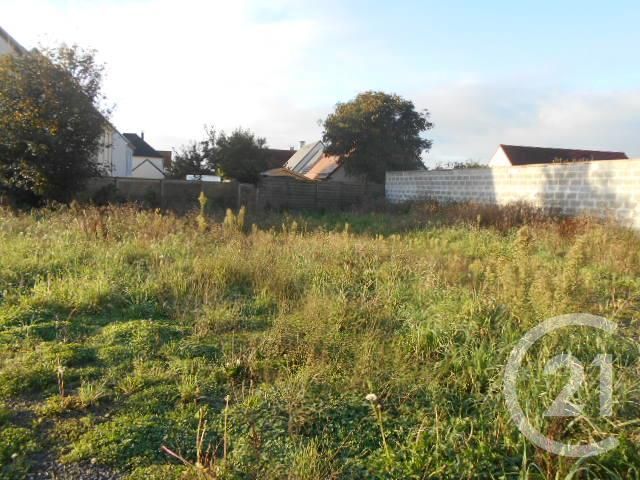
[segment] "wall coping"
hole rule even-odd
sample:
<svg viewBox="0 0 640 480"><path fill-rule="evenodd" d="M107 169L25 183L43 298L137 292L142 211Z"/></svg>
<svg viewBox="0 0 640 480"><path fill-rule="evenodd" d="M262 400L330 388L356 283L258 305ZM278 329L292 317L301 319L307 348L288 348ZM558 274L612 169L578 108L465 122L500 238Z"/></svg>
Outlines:
<svg viewBox="0 0 640 480"><path fill-rule="evenodd" d="M507 171L533 169L558 168L573 168L583 166L606 166L617 167L625 165L640 165L640 158L635 158L631 159L601 160L545 164L539 164L516 166L482 167L475 168L461 169L433 170L421 170L389 171L385 173L388 175L399 175L403 176L421 174L421 175L432 174L465 173L476 172L499 171Z"/></svg>

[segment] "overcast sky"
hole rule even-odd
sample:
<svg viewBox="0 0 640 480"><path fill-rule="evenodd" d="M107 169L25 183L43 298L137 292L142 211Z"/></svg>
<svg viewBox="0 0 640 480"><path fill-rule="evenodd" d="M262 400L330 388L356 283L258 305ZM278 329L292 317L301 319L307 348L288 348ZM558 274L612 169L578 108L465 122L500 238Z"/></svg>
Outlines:
<svg viewBox="0 0 640 480"><path fill-rule="evenodd" d="M414 101L419 109L429 108L436 128L429 134L435 145L426 158L429 164L468 159L487 162L500 143L545 146L621 150L640 158L640 1L475 1L403 1L375 2L371 0L207 0L0 0L0 25L28 48L65 42L98 49L100 60L107 64L106 95L116 107L111 119L121 132L144 131L149 142L158 149L176 148L189 140L202 138L205 123L227 131L239 126L252 129L273 147L284 148L320 138L322 129L318 124L337 102L352 99L358 92L373 89L396 93Z"/></svg>

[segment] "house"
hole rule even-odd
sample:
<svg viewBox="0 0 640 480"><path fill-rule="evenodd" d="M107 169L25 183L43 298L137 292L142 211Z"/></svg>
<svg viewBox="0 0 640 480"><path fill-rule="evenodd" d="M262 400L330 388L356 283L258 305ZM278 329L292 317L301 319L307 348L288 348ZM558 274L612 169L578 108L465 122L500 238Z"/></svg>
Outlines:
<svg viewBox="0 0 640 480"><path fill-rule="evenodd" d="M362 183L366 182L365 176L354 176L347 173L338 156L332 156L324 153L325 145L320 141L307 144L302 142L299 150L281 167L268 170L262 173L262 176L269 177L290 177L298 180L307 181L326 181L348 183Z"/></svg>
<svg viewBox="0 0 640 480"><path fill-rule="evenodd" d="M627 155L623 152L598 151L573 149L549 148L507 145L501 144L489 163L489 167L517 166L566 162L592 161L609 160L628 159Z"/></svg>
<svg viewBox="0 0 640 480"><path fill-rule="evenodd" d="M134 149L134 145L109 122L107 120L103 132L103 138L101 139L100 146L95 158L96 162L104 167L106 175L116 177L124 177L131 176L131 168Z"/></svg>
<svg viewBox="0 0 640 480"><path fill-rule="evenodd" d="M21 55L27 53L27 50L21 45L3 29L0 26L0 55L8 54L17 55Z"/></svg>
<svg viewBox="0 0 640 480"><path fill-rule="evenodd" d="M106 174L112 176L130 176L131 171L129 167L131 165L134 146L105 118L105 123L102 137L100 143L99 149L94 159L99 165L103 166ZM24 55L30 53L4 30L0 26L0 55L6 54L15 55Z"/></svg>
<svg viewBox="0 0 640 480"><path fill-rule="evenodd" d="M165 177L165 170L164 166L165 158L161 153L157 151L145 141L143 132L140 136L134 133L123 133L124 137L133 145L134 149L128 176L139 178L161 179Z"/></svg>
<svg viewBox="0 0 640 480"><path fill-rule="evenodd" d="M305 175L306 177L316 181L323 181L347 183L366 183L366 177L363 175L353 175L346 172L344 165L340 163L339 156L333 156L324 154L309 170Z"/></svg>
<svg viewBox="0 0 640 480"><path fill-rule="evenodd" d="M300 149L285 163L284 167L299 174L305 175L312 167L316 163L320 160L324 153L324 144L320 141L308 144L301 142Z"/></svg>

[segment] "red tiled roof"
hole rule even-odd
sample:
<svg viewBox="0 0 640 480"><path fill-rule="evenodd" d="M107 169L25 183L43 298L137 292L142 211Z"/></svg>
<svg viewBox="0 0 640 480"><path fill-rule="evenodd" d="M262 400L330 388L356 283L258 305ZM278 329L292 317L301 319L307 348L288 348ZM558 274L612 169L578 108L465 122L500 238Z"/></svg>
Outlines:
<svg viewBox="0 0 640 480"><path fill-rule="evenodd" d="M506 155L509 159L512 165L548 164L557 162L559 160L571 162L580 161L628 159L627 155L623 152L598 151L590 150L547 148L506 145L500 145Z"/></svg>
<svg viewBox="0 0 640 480"><path fill-rule="evenodd" d="M323 155L312 167L306 174L307 177L314 180L323 180L329 178L340 166L339 160L339 156L335 156Z"/></svg>

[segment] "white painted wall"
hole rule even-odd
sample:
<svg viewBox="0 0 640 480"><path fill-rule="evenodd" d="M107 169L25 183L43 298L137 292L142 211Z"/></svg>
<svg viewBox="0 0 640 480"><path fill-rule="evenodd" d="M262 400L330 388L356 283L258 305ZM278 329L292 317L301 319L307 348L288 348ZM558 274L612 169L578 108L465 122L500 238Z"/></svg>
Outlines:
<svg viewBox="0 0 640 480"><path fill-rule="evenodd" d="M511 162L504 151L500 146L494 155L489 162L489 167L506 167L511 166Z"/></svg>
<svg viewBox="0 0 640 480"><path fill-rule="evenodd" d="M165 178L162 158L147 157L133 156L133 163L131 177L140 178L157 179L161 179Z"/></svg>
<svg viewBox="0 0 640 480"><path fill-rule="evenodd" d="M113 173L114 176L122 177L131 176L133 153L133 148L122 134L115 130L112 136L113 140L112 145Z"/></svg>
<svg viewBox="0 0 640 480"><path fill-rule="evenodd" d="M103 166L106 171L105 173L110 176L122 177L131 176L133 149L126 139L120 133L107 123L104 128L100 141L100 146L95 158L95 160L99 165Z"/></svg>
<svg viewBox="0 0 640 480"><path fill-rule="evenodd" d="M107 124L103 130L100 140L100 145L95 157L94 160L97 164L104 168L106 175L113 175L113 166L111 146L113 133L113 128Z"/></svg>

